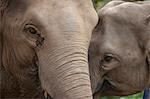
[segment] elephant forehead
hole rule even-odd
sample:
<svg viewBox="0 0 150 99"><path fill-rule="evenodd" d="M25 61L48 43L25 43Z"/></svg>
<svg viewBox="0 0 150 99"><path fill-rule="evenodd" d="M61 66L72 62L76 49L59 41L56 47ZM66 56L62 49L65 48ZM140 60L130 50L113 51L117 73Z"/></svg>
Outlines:
<svg viewBox="0 0 150 99"><path fill-rule="evenodd" d="M131 46L134 47L132 46L136 47L135 50L138 47L138 43L137 39L132 30L128 29L131 27L127 27L124 25L120 25L119 23L115 23L111 21L108 21L105 23L104 30L101 36L102 36L101 39L102 37L101 41L102 45L107 47L110 48L116 48L114 49L119 48L117 49L131 48Z"/></svg>
<svg viewBox="0 0 150 99"><path fill-rule="evenodd" d="M98 32L100 34L101 38L100 41L98 38L98 42L99 40L101 44L99 45L104 46L99 49L104 49L102 48L109 50L107 49L115 50L118 52L122 52L127 50L127 49L131 51L140 51L140 42L139 37L140 39L140 34L141 34L144 28L144 25L142 21L144 20L144 16L145 16L142 11L144 9L136 4L128 3L124 3L119 5L111 7L105 7L101 10L99 12L100 17L100 21L99 26L102 28L98 28L97 32L98 31L100 31L100 33ZM134 12L131 10L129 9L133 9L135 10ZM136 18L138 20L135 20L135 16ZM139 10L136 10L137 7ZM138 15L137 17L134 15ZM140 9L141 12L139 12ZM97 35L97 33L94 34ZM142 24L139 24L140 23Z"/></svg>
<svg viewBox="0 0 150 99"><path fill-rule="evenodd" d="M139 40L132 29L131 28L133 27L131 27L125 23L126 24L120 24L120 21L119 23L110 18L109 19L107 18L103 24L103 31L99 34L101 34L101 39L99 39L99 48L101 53L112 53L118 55L122 58L126 59L130 58L133 62L133 58L135 61L140 56L142 56L142 52L140 44L138 40Z"/></svg>
<svg viewBox="0 0 150 99"><path fill-rule="evenodd" d="M45 24L49 25L50 21L52 25L53 24L54 25L58 24L59 25L60 23L60 26L64 24L67 24L68 21L68 23L71 22L69 23L73 22L72 23L76 20L78 22L82 21L78 18L79 15L77 9L74 4L70 4L70 5L64 7L60 9L59 7L59 9L57 8L45 7L45 5L42 6L44 7L40 6L40 8L37 4L37 7L33 6L35 7L30 7L27 14L33 18L38 19L36 20L40 21Z"/></svg>
<svg viewBox="0 0 150 99"><path fill-rule="evenodd" d="M100 10L99 11L100 20L103 20L103 22L107 22L109 24L107 21L108 20L114 21L113 24L114 25L118 25L122 28L126 27L130 29L134 30L138 33L137 34L141 31L139 30L143 30L144 27L145 29L145 23L144 21L148 15L149 15L150 11L148 10L150 6L149 7L150 3L149 2L145 3L143 1L143 5L141 2L141 4L128 2L125 2L120 4L112 6L107 6L103 8ZM112 3L114 2L110 2L110 4Z"/></svg>
<svg viewBox="0 0 150 99"><path fill-rule="evenodd" d="M74 28L73 32L74 31L82 30L83 28L86 24L83 24L83 20L88 21L87 24L88 25L89 23L90 25L89 20L92 24L93 22L94 20L94 24L92 28L95 26L96 22L96 21L95 20L98 18L94 17L96 16L96 14L92 12L94 12L93 7L90 3L88 3L90 0L87 2L87 6L81 6L81 2L85 1L83 0L81 0L80 3L78 3L72 0L63 0L60 2L52 0L43 0L42 2L39 0L28 0L25 2L26 1L18 3L18 5L15 4L14 3L13 7L19 5L20 6L14 9L12 13L12 16L14 12L15 13L21 16L23 16L24 15L25 19L32 19L30 20L37 22L38 20L38 24L40 24L45 25L42 27L49 27L50 23L52 26L56 26L56 27L61 29L62 30L67 28L64 28L64 26L65 26L69 29L70 27L71 31L73 27ZM88 16L84 16L85 10L92 10L87 12L93 14L93 17L91 14L90 18L88 14L85 14ZM25 7L21 6L23 5L27 7ZM25 15L23 14L25 13ZM92 17L92 21L91 20ZM63 27L62 29L61 27ZM68 30L64 30L66 31ZM88 20L85 20L86 19Z"/></svg>

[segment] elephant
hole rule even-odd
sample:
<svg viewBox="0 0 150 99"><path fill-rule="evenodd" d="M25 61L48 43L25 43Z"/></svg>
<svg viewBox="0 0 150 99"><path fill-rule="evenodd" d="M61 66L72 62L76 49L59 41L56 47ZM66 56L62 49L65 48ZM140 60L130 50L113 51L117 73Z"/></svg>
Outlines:
<svg viewBox="0 0 150 99"><path fill-rule="evenodd" d="M92 87L92 92L94 96L94 99L99 99L100 96L122 96L129 95L142 91L146 88L150 88L150 1L137 2L133 3L134 2L116 1L111 1L98 11L99 19L98 25L96 27L93 31L93 32L90 44L88 61L89 60L90 75Z"/></svg>
<svg viewBox="0 0 150 99"><path fill-rule="evenodd" d="M1 89L0 96L2 98L16 98L20 99L29 98L47 98L48 96L53 99L93 99L92 94L88 62L88 50L91 36L92 32L96 25L98 21L98 15L93 5L92 0L41 0L0 0L0 78L0 91Z"/></svg>

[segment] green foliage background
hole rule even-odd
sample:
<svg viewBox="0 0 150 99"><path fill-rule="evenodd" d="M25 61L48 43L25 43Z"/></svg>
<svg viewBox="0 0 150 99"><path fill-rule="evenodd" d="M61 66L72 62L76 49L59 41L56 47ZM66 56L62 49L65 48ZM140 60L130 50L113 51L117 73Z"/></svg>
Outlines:
<svg viewBox="0 0 150 99"><path fill-rule="evenodd" d="M131 95L131 96L126 96L126 97L106 96L106 97L102 97L101 99L142 99L143 96L143 92L142 93L138 93L139 94ZM108 2L112 0L96 0L96 9L99 9L103 6ZM140 0L124 0L124 1L140 1ZM150 0L147 0L147 1L150 1ZM142 0L141 0L142 1Z"/></svg>

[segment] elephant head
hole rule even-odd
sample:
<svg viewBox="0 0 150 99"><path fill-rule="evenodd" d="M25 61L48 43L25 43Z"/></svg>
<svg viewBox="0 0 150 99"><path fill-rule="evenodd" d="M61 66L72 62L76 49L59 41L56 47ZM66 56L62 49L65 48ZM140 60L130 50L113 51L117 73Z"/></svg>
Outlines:
<svg viewBox="0 0 150 99"><path fill-rule="evenodd" d="M89 72L88 61L87 56L90 39L92 31L97 23L98 19L98 16L94 8L91 0L60 0L62 1L54 0L0 0L0 13L1 11L0 20L0 47L1 69L0 74L8 77L2 77L2 86L6 86L4 88L5 91L2 90L2 97L16 98L18 97L22 98L26 98L37 97L37 92L40 85L42 89L48 93L53 99L92 99L91 85L90 81ZM14 93L18 93L12 96L10 95ZM12 90L16 88L19 90Z"/></svg>
<svg viewBox="0 0 150 99"><path fill-rule="evenodd" d="M108 95L119 95L119 96L132 94L143 90L147 87L150 87L150 2L145 2L135 3L119 1L112 1L105 6L101 9L99 11L99 20L98 24L93 33L92 36L89 52L89 60L90 72L92 88L93 93L95 97L99 96Z"/></svg>

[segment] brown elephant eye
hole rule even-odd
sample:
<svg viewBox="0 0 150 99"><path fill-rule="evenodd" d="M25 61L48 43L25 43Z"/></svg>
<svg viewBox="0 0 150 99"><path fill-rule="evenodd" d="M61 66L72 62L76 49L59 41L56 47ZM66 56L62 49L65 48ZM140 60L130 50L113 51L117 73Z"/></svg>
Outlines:
<svg viewBox="0 0 150 99"><path fill-rule="evenodd" d="M34 42L34 46L37 45L35 46L41 47L43 45L44 41L45 38L43 37L41 33L38 29L38 28L35 27L37 26L30 24L26 24L24 28L24 32L28 39L29 40L33 42L32 45Z"/></svg>
<svg viewBox="0 0 150 99"><path fill-rule="evenodd" d="M111 54L108 54L104 55L104 61L107 62L111 62L113 60L113 56Z"/></svg>
<svg viewBox="0 0 150 99"><path fill-rule="evenodd" d="M104 55L101 60L100 63L100 68L101 68L106 71L110 70L120 65L118 64L121 63L121 59L118 55L114 54L107 53L105 54Z"/></svg>
<svg viewBox="0 0 150 99"><path fill-rule="evenodd" d="M37 34L37 32L34 28L30 27L29 29L28 27L29 32L32 34Z"/></svg>
<svg viewBox="0 0 150 99"><path fill-rule="evenodd" d="M34 26L30 25L26 25L24 29L25 31L25 32L35 35L35 34L39 34L37 30Z"/></svg>

